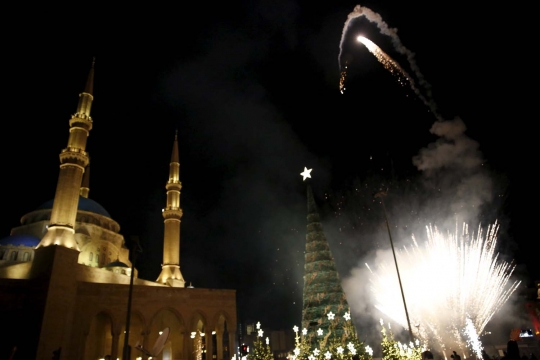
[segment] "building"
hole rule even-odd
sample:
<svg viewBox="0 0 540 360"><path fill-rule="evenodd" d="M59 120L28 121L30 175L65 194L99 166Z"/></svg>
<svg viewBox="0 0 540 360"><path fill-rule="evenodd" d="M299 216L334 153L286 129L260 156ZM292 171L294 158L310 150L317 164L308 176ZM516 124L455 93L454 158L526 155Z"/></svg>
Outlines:
<svg viewBox="0 0 540 360"><path fill-rule="evenodd" d="M163 330L168 326L170 334L158 359L229 360L236 348L236 291L227 289L209 289L186 287L180 268L180 221L182 214L180 203L180 167L177 139L174 140L168 180L166 184L167 200L162 212L164 220L164 245L162 271L157 281L140 279L130 260L130 252L120 231L120 226L101 205L89 198L89 157L86 151L87 138L94 124L90 115L93 99L94 64L93 63L84 90L79 96L77 111L69 121L68 145L60 152L60 169L54 198L22 217L20 226L14 227L8 237L0 240L0 317L10 330L0 341L0 358L27 359L49 359L56 354L62 359L99 359L109 356L113 359L134 359L144 354L133 347L138 343L150 351ZM131 294L130 312L127 304ZM124 346L126 336L129 346Z"/></svg>

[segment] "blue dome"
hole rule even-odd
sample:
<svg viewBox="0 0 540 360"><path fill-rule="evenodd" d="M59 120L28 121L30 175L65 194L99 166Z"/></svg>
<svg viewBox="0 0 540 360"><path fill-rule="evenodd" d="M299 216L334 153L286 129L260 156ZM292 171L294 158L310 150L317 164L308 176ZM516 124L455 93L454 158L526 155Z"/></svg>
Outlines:
<svg viewBox="0 0 540 360"><path fill-rule="evenodd" d="M38 245L40 241L40 239L36 237L29 235L15 234L17 235L13 235L0 239L0 246L5 246L10 245L19 246L21 245L29 247L34 247Z"/></svg>
<svg viewBox="0 0 540 360"><path fill-rule="evenodd" d="M105 216L111 218L110 214L98 203L91 199L80 196L79 195L78 210L90 212ZM48 209L52 209L53 204L54 202L54 198L44 203L37 208L37 210Z"/></svg>

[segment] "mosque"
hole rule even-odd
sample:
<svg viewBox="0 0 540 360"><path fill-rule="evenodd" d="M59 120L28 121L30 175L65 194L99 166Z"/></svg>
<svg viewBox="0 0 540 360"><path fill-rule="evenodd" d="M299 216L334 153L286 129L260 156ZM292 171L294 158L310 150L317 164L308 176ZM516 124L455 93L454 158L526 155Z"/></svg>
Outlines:
<svg viewBox="0 0 540 360"><path fill-rule="evenodd" d="M146 358L142 351L135 348L136 343L151 352L155 344L164 340L160 333L169 327L169 335L156 359L213 360L228 360L237 352L236 333L237 323L235 290L194 288L186 285L180 269L180 226L183 213L180 204L181 183L178 144L176 135L173 144L168 179L165 186L167 197L162 213L164 220L164 245L162 270L156 281L139 278L119 225L101 205L89 198L89 156L85 149L93 121L90 115L93 98L94 65L92 64L84 90L80 95L76 112L69 121L69 135L67 145L60 153L60 169L54 199L46 202L33 211L22 216L20 226L12 228L10 235L0 240L0 316L5 329L9 330L0 341L0 358L19 359L131 359Z"/></svg>

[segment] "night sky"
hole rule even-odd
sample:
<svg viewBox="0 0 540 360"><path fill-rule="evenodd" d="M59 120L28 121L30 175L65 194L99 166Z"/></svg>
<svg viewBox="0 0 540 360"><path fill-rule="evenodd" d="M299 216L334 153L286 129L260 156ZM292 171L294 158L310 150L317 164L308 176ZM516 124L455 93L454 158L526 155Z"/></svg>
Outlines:
<svg viewBox="0 0 540 360"><path fill-rule="evenodd" d="M120 225L127 242L133 234L140 237L143 251L137 263L141 278L155 280L161 271L165 191L174 134L178 128L182 184L181 271L186 281L196 287L237 289L240 321L255 322L277 329L300 325L306 221L306 184L300 175L304 167L312 168L312 185L329 242L343 279L374 250L387 248L382 207L371 199L374 191L388 188L387 205L397 240L407 242L413 232L421 234L429 221L444 226L464 220L474 227L500 221L499 242L502 258L518 263L516 274L526 282L540 278L533 260L532 232L525 233L512 194L518 182L516 130L525 119L514 114L516 88L505 83L519 60L491 33L497 9L465 9L465 3L430 3L422 7L406 2L383 1L359 3L380 14L389 27L397 29L402 45L415 54L417 69L431 87L433 99L446 123L445 136L430 131L437 119L408 84L402 85L354 38L360 33L376 43L411 75L415 74L405 56L396 51L389 37L380 33L375 24L363 18L352 21L344 41L342 60L347 62L346 92L340 94L338 54L344 23L358 2L333 1L315 6L312 1L258 1L209 4L201 2L187 7L71 8L67 17L51 8L14 11L22 34L4 43L3 70L3 129L0 133L3 171L0 200L5 209L1 232L6 237L22 216L55 196L60 150L67 144L70 115L74 113L92 60L96 56L93 121L87 148L91 158L90 197L102 205ZM424 97L428 90L413 76Z"/></svg>

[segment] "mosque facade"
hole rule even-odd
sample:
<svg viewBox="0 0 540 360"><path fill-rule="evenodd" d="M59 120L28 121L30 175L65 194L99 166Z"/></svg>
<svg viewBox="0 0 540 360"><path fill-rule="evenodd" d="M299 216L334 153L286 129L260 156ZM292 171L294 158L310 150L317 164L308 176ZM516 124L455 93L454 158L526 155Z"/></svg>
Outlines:
<svg viewBox="0 0 540 360"><path fill-rule="evenodd" d="M92 65L84 90L79 96L77 111L69 121L68 145L60 152L60 168L55 197L22 217L20 225L13 228L8 236L0 240L0 317L8 332L0 341L0 358L21 359L130 359L145 358L155 350L161 351L152 359L217 360L229 360L236 352L236 291L229 289L209 289L186 286L180 267L180 226L182 214L180 203L181 184L177 137L175 136L166 187L167 203L162 212L164 220L164 244L162 270L157 280L140 279L130 260L130 251L120 230L120 226L100 204L89 198L89 157L86 151L87 138L94 124L90 113L93 100L94 65ZM161 334L168 327L169 334L165 341Z"/></svg>

